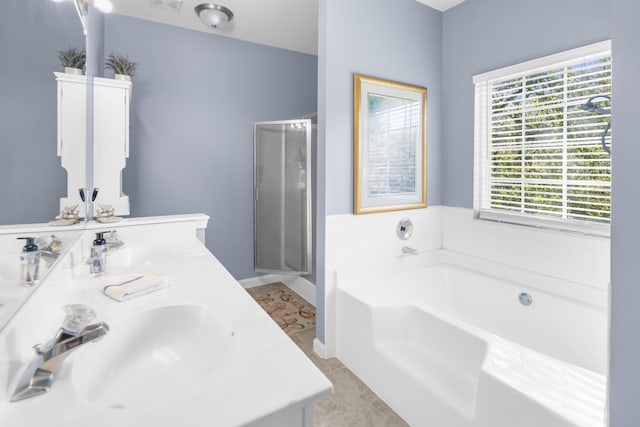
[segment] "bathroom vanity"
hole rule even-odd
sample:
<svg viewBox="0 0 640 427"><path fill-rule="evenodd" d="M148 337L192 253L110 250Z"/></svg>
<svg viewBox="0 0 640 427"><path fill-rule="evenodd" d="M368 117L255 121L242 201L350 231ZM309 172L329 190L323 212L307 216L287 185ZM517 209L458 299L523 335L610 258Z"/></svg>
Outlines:
<svg viewBox="0 0 640 427"><path fill-rule="evenodd" d="M0 332L0 425L129 426L312 426L314 402L331 393L331 383L252 299L203 244L207 215L182 215L124 220L115 224L87 224L26 301ZM95 321L107 323L109 331L101 340L78 346L60 366L49 392L15 402L10 400L18 382L35 355L33 346L53 339L65 317L62 307L70 303L90 306L97 314ZM127 274L155 274L169 277L169 287L119 303L105 296L101 289L110 279ZM115 229L124 245L109 252L105 276L91 278L86 260L95 232ZM0 243L8 237L0 233Z"/></svg>

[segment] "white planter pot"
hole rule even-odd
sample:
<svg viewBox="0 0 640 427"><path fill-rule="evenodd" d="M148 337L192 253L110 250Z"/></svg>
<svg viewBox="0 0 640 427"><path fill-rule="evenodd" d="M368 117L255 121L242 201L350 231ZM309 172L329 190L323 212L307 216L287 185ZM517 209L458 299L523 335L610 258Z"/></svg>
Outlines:
<svg viewBox="0 0 640 427"><path fill-rule="evenodd" d="M131 81L131 76L127 75L119 74L115 74L113 79L126 81Z"/></svg>
<svg viewBox="0 0 640 427"><path fill-rule="evenodd" d="M65 67L63 71L67 74L82 75L82 69L78 68L69 67Z"/></svg>

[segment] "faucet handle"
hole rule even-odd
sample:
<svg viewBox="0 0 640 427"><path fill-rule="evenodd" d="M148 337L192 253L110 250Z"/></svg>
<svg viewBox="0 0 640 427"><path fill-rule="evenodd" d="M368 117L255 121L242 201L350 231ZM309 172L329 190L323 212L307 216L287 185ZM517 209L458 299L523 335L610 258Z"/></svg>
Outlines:
<svg viewBox="0 0 640 427"><path fill-rule="evenodd" d="M66 316L61 327L67 334L76 335L83 331L90 322L96 318L96 314L93 309L87 306L79 304L71 304L63 306Z"/></svg>

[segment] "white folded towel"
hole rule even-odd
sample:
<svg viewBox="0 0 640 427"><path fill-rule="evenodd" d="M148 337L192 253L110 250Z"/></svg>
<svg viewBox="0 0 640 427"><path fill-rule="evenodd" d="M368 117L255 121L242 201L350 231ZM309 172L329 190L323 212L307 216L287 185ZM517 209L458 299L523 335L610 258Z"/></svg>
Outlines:
<svg viewBox="0 0 640 427"><path fill-rule="evenodd" d="M152 274L131 274L129 275L108 277L104 280L102 288L104 294L117 301L124 301L132 298L150 293L169 286L169 277Z"/></svg>

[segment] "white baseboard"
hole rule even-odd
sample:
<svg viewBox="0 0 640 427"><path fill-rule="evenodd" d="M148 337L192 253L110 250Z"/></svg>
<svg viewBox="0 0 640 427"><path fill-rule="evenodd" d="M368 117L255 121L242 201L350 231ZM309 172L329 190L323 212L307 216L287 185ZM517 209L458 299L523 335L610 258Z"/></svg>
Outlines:
<svg viewBox="0 0 640 427"><path fill-rule="evenodd" d="M282 281L282 275L274 274L268 274L264 275L258 276L251 278L243 279L238 282L246 289L263 285L280 281Z"/></svg>
<svg viewBox="0 0 640 427"><path fill-rule="evenodd" d="M263 285L276 282L282 282L299 295L315 307L315 296L316 289L315 285L303 277L291 275L277 274L267 274L261 276L240 280L239 282L245 289Z"/></svg>
<svg viewBox="0 0 640 427"><path fill-rule="evenodd" d="M316 305L316 286L305 278L298 276L285 276L284 283L295 292L305 299L308 302L315 307Z"/></svg>
<svg viewBox="0 0 640 427"><path fill-rule="evenodd" d="M325 347L323 343L317 338L314 338L313 343L313 351L320 357L324 359L326 354L325 351Z"/></svg>

